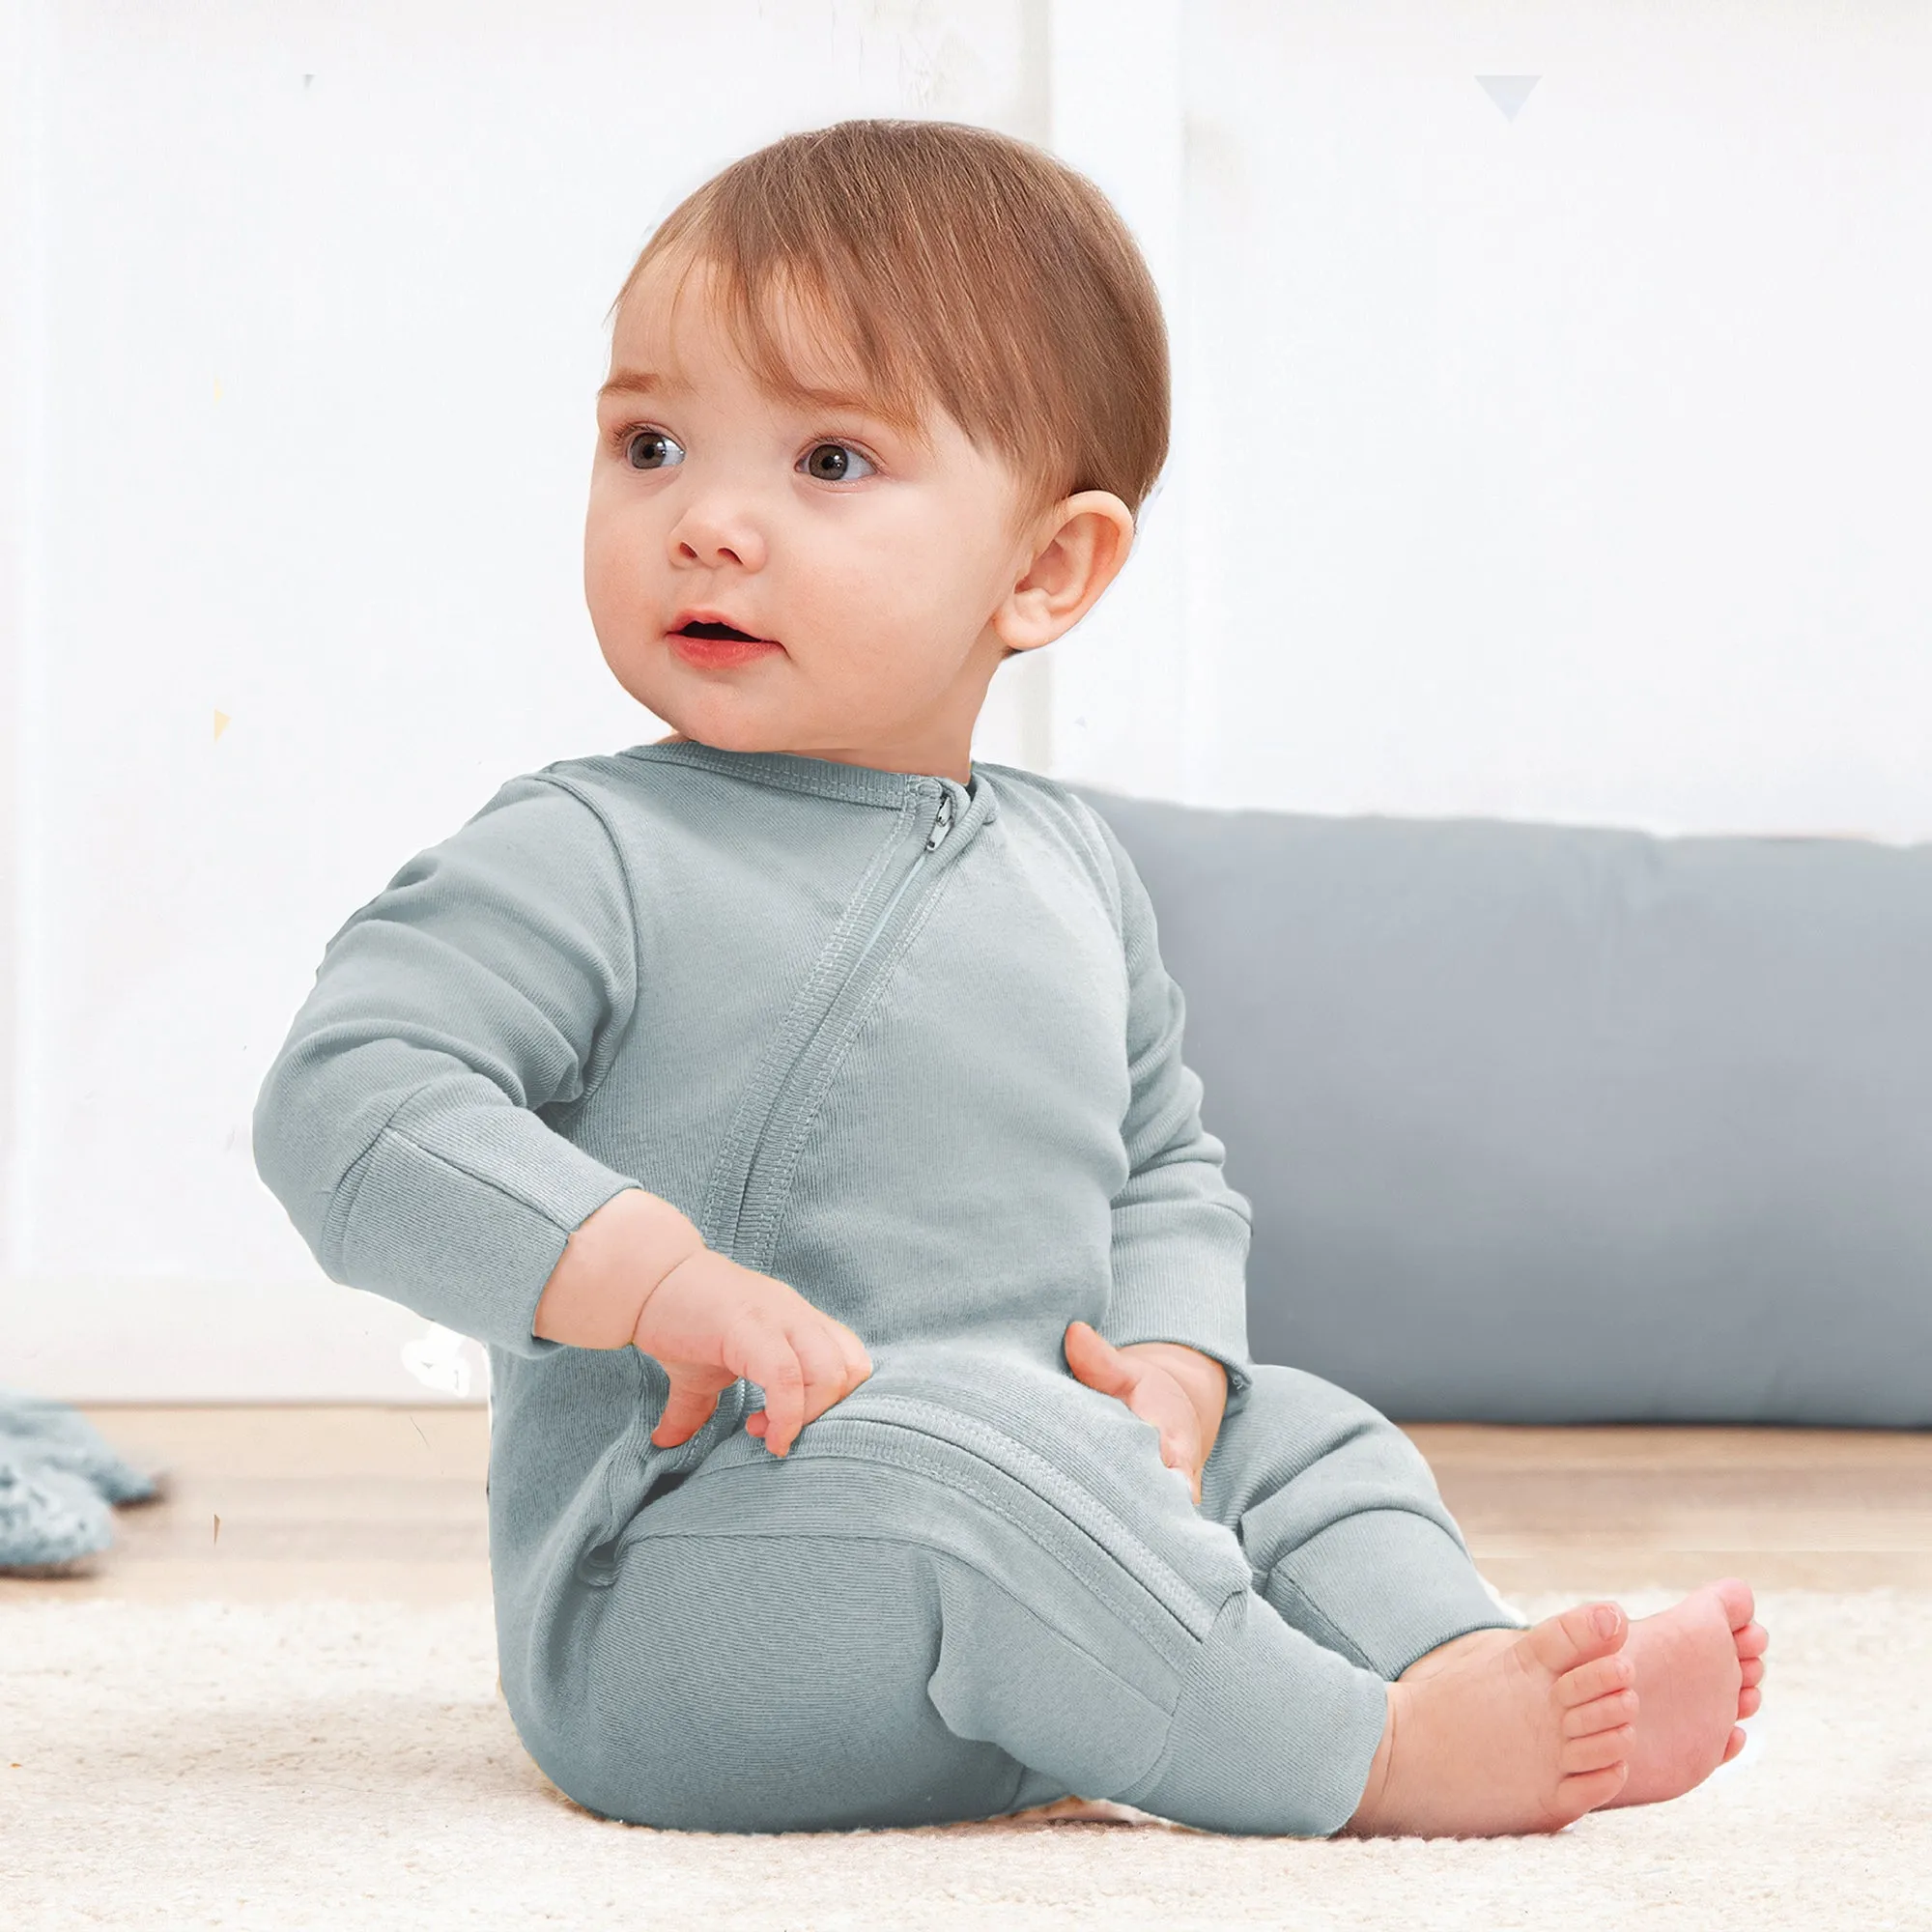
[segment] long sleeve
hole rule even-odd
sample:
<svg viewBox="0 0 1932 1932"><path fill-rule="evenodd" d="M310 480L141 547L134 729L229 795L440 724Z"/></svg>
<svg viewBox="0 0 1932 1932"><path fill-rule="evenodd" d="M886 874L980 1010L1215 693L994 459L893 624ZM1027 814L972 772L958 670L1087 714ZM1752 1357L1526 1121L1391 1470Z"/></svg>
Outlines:
<svg viewBox="0 0 1932 1932"><path fill-rule="evenodd" d="M1181 1058L1185 999L1160 961L1154 909L1134 865L1111 828L1094 812L1119 878L1122 930L1129 985L1128 1031L1131 1098L1122 1130L1132 1171L1112 1205L1112 1294L1102 1334L1117 1346L1151 1340L1182 1344L1217 1359L1229 1374L1231 1406L1250 1384L1244 1276L1251 1236L1251 1203L1224 1179L1225 1145L1201 1123L1202 1081Z"/></svg>
<svg viewBox="0 0 1932 1932"><path fill-rule="evenodd" d="M617 849L597 811L563 782L528 774L510 781L454 835L415 856L328 940L315 981L261 1088L252 1119L256 1167L331 1279L385 1295L452 1329L531 1357L563 1346L530 1333L536 1305L574 1228L635 1180L603 1165L549 1126L536 1110L582 1098L605 1070L638 998L633 907Z"/></svg>

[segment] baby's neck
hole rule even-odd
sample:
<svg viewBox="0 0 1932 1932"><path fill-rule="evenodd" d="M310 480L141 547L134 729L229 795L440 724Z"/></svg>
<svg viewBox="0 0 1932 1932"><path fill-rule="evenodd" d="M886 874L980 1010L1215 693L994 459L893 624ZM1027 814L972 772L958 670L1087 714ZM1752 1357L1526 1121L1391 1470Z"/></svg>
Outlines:
<svg viewBox="0 0 1932 1932"><path fill-rule="evenodd" d="M966 770L960 774L949 772L940 775L955 778L957 782L970 786L973 781L972 765L969 757L966 761ZM691 742L684 734L674 731L665 737L652 742L663 745ZM804 753L796 755L809 756L823 756L826 754L814 753Z"/></svg>

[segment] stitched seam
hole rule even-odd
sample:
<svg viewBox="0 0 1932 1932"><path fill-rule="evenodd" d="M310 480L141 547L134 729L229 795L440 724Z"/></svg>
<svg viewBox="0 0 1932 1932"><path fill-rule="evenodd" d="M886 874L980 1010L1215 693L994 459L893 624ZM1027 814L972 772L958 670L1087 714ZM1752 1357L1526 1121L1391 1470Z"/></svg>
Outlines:
<svg viewBox="0 0 1932 1932"><path fill-rule="evenodd" d="M1060 807L1082 844L1096 875L1103 882L1112 877L1117 898L1119 892L1118 868L1105 844L1100 816L1087 801L1067 785L1026 768L975 760L976 769L997 772ZM1118 904L1109 903L1110 915L1118 932L1122 924Z"/></svg>
<svg viewBox="0 0 1932 1932"><path fill-rule="evenodd" d="M322 1243L323 1264L331 1279L342 1280L336 1269L340 1264L340 1245L345 1238L355 1204L372 1162L371 1157L396 1116L414 1094L412 1089L396 1101L350 1165L332 1196L325 1221Z"/></svg>
<svg viewBox="0 0 1932 1932"><path fill-rule="evenodd" d="M726 1129L701 1197L702 1225L708 1239L724 1239L722 1218L727 1200L727 1181L735 1180L737 1201L731 1204L732 1225L727 1245L738 1246L747 1169L787 1081L798 1067L830 1008L823 998L826 980L846 967L851 949L878 883L908 829L914 802L910 795L898 809L899 821L873 855L833 932L822 947L806 980L788 1008L776 1040L753 1073L745 1095Z"/></svg>
<svg viewBox="0 0 1932 1932"><path fill-rule="evenodd" d="M1193 1196L1185 1205L1209 1207L1228 1213L1246 1227L1251 1228L1250 1218L1226 1201ZM1122 1201L1118 1194L1110 1205L1113 1211L1125 1212L1141 1207L1172 1207L1178 1204L1170 1202ZM1157 1172L1164 1167L1181 1164L1181 1156L1169 1160L1154 1159L1133 1170L1130 1180L1144 1174ZM1199 1159L1197 1155L1188 1155L1187 1160Z"/></svg>
<svg viewBox="0 0 1932 1932"><path fill-rule="evenodd" d="M1262 1593L1265 1596L1277 1580L1314 1613L1366 1667L1382 1674L1382 1666L1371 1660L1323 1605L1297 1577L1282 1574L1305 1544L1281 1558L1273 1570L1268 1573ZM1390 1513L1415 1518L1447 1536L1439 1522L1424 1512L1398 1502L1380 1506L1375 1511L1358 1511L1325 1525L1305 1542L1313 1542L1327 1531L1365 1514ZM1468 1552L1458 1537L1451 1536L1447 1539L1462 1548L1466 1558ZM1483 1625L1471 1625L1466 1628L1470 1630L1490 1627ZM1408 1665L1405 1662L1397 1667L1396 1674ZM1441 1637L1437 1643L1449 1641L1452 1637ZM1464 1630L1452 1634L1468 1634Z"/></svg>
<svg viewBox="0 0 1932 1932"><path fill-rule="evenodd" d="M895 807L896 822L868 863L852 896L781 1021L775 1038L759 1061L722 1136L699 1196L697 1224L707 1246L736 1256L741 1245L745 1186L760 1142L786 1084L825 1016L824 986L828 978L843 968L879 878L890 865L916 809L917 794L909 787ZM594 1549L623 1535L626 1524L613 1519L618 1505L614 1472L619 1459L636 1456L639 1440L656 1425L640 1407L612 1446ZM688 769L718 769L696 760L648 760L682 764ZM786 790L811 791L810 786L787 785Z"/></svg>
<svg viewBox="0 0 1932 1932"><path fill-rule="evenodd" d="M1297 1600L1304 1611L1336 1640L1323 1646L1380 1675L1379 1667L1321 1605L1295 1578L1279 1575L1279 1565L1277 1571L1270 1574L1261 1594L1270 1599L1278 1582L1283 1592Z"/></svg>
<svg viewBox="0 0 1932 1932"><path fill-rule="evenodd" d="M580 785L548 773L531 774L537 781L548 783L571 796L591 812L611 848L624 888L626 915L633 946L633 982L629 1009L609 1033L609 1051L604 1066L583 1093L570 1104L569 1111L574 1114L587 1104L608 1078L616 1062L623 1040L632 1027L640 1001L643 973L637 887L616 836L602 808Z"/></svg>
<svg viewBox="0 0 1932 1932"><path fill-rule="evenodd" d="M1092 1559L1096 1553L1105 1572L1124 1577L1132 1587L1128 1591L1098 1598L1109 1611L1137 1632L1164 1661L1177 1634L1197 1645L1206 1634L1160 1598L1079 1521L1029 1489L1045 1507L1053 1508L1081 1540L1077 1546ZM883 1463L950 1495L956 1493L952 1485L916 1462L902 1447L876 1445L865 1456L820 1448L808 1460L846 1462L868 1467ZM974 1491L975 1501L1025 1537L1086 1588L1094 1588L1080 1563L1036 1543L1033 1524L983 1489ZM713 1529L658 1527L639 1511L636 1533L621 1537L611 1552L613 1566L637 1543L675 1536L701 1539L741 1536L745 1533L727 1525ZM999 1583L1002 1579L966 1551L915 1535L883 1529L868 1533L878 1540L941 1550ZM808 1524L795 1528L780 1525L759 1530L761 1536L820 1536L828 1533ZM695 1470L691 1482L727 1476L756 1464L740 1464L726 1471ZM1210 1630L1218 1605L1205 1616L1205 1627Z"/></svg>
<svg viewBox="0 0 1932 1932"><path fill-rule="evenodd" d="M1114 890L1109 901L1109 912L1118 935L1124 946L1124 888L1104 819L1083 799L1069 793L1068 800L1076 809L1076 823L1098 863L1098 868L1113 881Z"/></svg>
<svg viewBox="0 0 1932 1932"><path fill-rule="evenodd" d="M1015 1594L1009 1581L982 1562L952 1548L939 1548L913 1534L881 1529L858 1529L828 1532L812 1529L767 1528L753 1533L723 1526L717 1529L677 1528L653 1532L647 1540L658 1542L766 1541L773 1537L809 1537L825 1542L881 1543L941 1555L974 1571L1034 1621L1068 1644L1134 1698L1163 1718L1173 1715L1094 1652L1086 1642Z"/></svg>
<svg viewBox="0 0 1932 1932"><path fill-rule="evenodd" d="M446 1168L537 1215L549 1225L561 1231L565 1225L543 1204L496 1179L477 1172L464 1163L426 1146L399 1127L385 1126L384 1132L423 1158Z"/></svg>
<svg viewBox="0 0 1932 1932"><path fill-rule="evenodd" d="M1141 1594L1165 1613L1165 1617L1198 1641L1204 1634L1193 1627L1201 1612L1192 1620L1179 1608L1159 1595L1146 1582L1135 1577L1134 1573L1108 1545L1097 1536L1091 1527L1069 1512L1056 1500L1026 1485L1030 1493L1056 1513L1100 1553L1109 1565L1137 1583ZM1013 1527L1027 1534L1029 1527L1022 1518L997 1497L981 1491L978 1500L999 1515ZM897 1465L911 1473L934 1480L916 1463L910 1451L900 1446L892 1458ZM1169 1571L1169 1577L1176 1586L1175 1594L1178 1598L1187 1592L1187 1586ZM1000 1470L999 1465L981 1458L986 1464L1012 1481L1011 1472ZM905 1434L917 1435L922 1432L906 1430ZM894 1424L876 1425L892 1429ZM862 1461L869 1459L853 1458Z"/></svg>
<svg viewBox="0 0 1932 1932"><path fill-rule="evenodd" d="M954 1557L984 1577L1020 1611L1043 1629L1066 1643L1139 1703L1164 1719L1171 1719L1171 1709L1162 1707L1093 1651L1084 1641L1019 1597L1005 1579L988 1572L979 1564Z"/></svg>
<svg viewBox="0 0 1932 1932"><path fill-rule="evenodd" d="M822 1113L843 1066L862 1036L885 1009L890 983L907 953L931 918L955 867L949 866L927 892L922 905L903 927L890 954L881 961L864 999L853 1007L840 1037L827 1045L825 1061L817 1075L810 1107L799 1115L786 1131L776 1178L767 1184L767 1203L759 1212L766 1233L757 1245L755 1266L767 1269L778 1250L784 1222L791 1209L797 1169L803 1159L812 1124Z"/></svg>
<svg viewBox="0 0 1932 1932"><path fill-rule="evenodd" d="M1169 1611L1198 1637L1193 1622L1210 1626L1217 1607L1184 1579L1096 1495L1074 1483L1042 1457L980 1420L902 1397L880 1395L863 1402L874 1414L856 1413L839 1419L842 1429L881 1428L943 1441L1021 1485L1093 1540L1129 1577L1149 1572L1168 1595L1193 1609L1193 1619ZM1082 1520L1084 1504L1135 1561L1125 1562L1111 1542ZM998 1442L1007 1461L987 1448L989 1438ZM1140 1585L1154 1595L1150 1581Z"/></svg>

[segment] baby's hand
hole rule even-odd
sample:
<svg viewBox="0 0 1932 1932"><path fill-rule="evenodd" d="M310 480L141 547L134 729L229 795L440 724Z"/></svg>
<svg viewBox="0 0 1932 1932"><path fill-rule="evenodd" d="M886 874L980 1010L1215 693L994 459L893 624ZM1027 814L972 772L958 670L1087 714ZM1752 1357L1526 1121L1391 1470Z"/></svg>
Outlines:
<svg viewBox="0 0 1932 1932"><path fill-rule="evenodd" d="M810 1303L787 1284L703 1248L671 1268L644 1301L631 1342L662 1364L671 1379L667 1407L650 1439L661 1448L686 1441L710 1418L722 1390L742 1376L765 1390L766 1407L747 1419L747 1433L762 1437L770 1451L783 1457L801 1430L869 1377L873 1365L855 1333Z"/></svg>
<svg viewBox="0 0 1932 1932"><path fill-rule="evenodd" d="M1194 1502L1202 1502L1201 1475L1217 1433L1226 1399L1226 1374L1213 1359L1177 1345L1144 1344L1116 1349L1085 1321L1074 1321L1065 1331L1064 1345L1069 1368L1079 1381L1123 1402L1131 1411L1159 1430L1162 1461L1185 1477ZM1188 1378L1199 1386L1190 1387L1173 1363L1191 1360L1204 1374Z"/></svg>

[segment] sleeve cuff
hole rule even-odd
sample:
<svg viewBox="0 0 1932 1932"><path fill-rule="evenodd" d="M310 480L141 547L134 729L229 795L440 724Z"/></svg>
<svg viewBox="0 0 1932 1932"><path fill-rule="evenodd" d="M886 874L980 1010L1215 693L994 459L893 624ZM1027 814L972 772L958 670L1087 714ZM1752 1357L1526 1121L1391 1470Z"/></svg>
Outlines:
<svg viewBox="0 0 1932 1932"><path fill-rule="evenodd" d="M1253 1382L1246 1332L1245 1279L1248 1225L1236 1212L1218 1208L1195 1217L1176 1238L1160 1240L1156 1233L1168 1217L1161 1204L1149 1203L1143 1210L1130 1206L1116 1210L1117 1235L1112 1293L1100 1333L1118 1348L1140 1342L1173 1342L1216 1359L1228 1374L1230 1412ZM1147 1239L1134 1239L1134 1222L1145 1211Z"/></svg>
<svg viewBox="0 0 1932 1932"><path fill-rule="evenodd" d="M346 1178L325 1230L321 1260L329 1276L388 1296L446 1327L520 1355L536 1357L568 1346L531 1333L536 1307L574 1230L618 1193L641 1183L598 1162L525 1109L495 1107L392 1119Z"/></svg>

